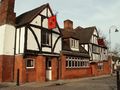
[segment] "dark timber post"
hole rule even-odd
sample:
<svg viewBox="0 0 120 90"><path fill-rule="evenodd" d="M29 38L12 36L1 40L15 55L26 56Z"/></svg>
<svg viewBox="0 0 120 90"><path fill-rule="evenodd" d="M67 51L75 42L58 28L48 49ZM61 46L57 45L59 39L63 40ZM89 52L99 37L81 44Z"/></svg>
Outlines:
<svg viewBox="0 0 120 90"><path fill-rule="evenodd" d="M16 85L19 86L19 69L17 69L17 81Z"/></svg>
<svg viewBox="0 0 120 90"><path fill-rule="evenodd" d="M116 71L117 77L117 90L120 90L120 84L119 81L120 83L119 71L119 70Z"/></svg>

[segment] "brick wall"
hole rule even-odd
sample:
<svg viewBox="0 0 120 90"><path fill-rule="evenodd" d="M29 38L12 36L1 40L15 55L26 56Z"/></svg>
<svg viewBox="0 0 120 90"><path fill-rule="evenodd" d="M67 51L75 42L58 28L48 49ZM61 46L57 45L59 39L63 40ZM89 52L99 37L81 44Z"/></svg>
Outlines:
<svg viewBox="0 0 120 90"><path fill-rule="evenodd" d="M92 71L92 76L96 76L110 74L111 72L111 66L110 68L111 64L110 60L106 61L104 61L93 63L90 64ZM103 63L103 69L99 70L101 69L98 69L98 63Z"/></svg>
<svg viewBox="0 0 120 90"><path fill-rule="evenodd" d="M52 80L57 80L58 78L58 62L57 58L52 58Z"/></svg>
<svg viewBox="0 0 120 90"><path fill-rule="evenodd" d="M39 82L44 82L46 78L46 67L45 63L46 59L44 56L37 56L36 61L36 81Z"/></svg>
<svg viewBox="0 0 120 90"><path fill-rule="evenodd" d="M14 56L6 55L1 55L0 58L0 81L2 82L6 82L13 81L13 74L14 60Z"/></svg>
<svg viewBox="0 0 120 90"><path fill-rule="evenodd" d="M16 55L15 59L15 63L14 76L15 83L17 80L17 71L19 68L19 76L20 84L27 82L26 81L26 71L25 60L24 60L22 55Z"/></svg>

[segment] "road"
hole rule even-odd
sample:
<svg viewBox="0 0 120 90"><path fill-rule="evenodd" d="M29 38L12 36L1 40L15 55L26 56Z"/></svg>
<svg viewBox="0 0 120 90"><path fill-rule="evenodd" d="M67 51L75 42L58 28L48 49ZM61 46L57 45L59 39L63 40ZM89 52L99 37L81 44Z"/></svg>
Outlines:
<svg viewBox="0 0 120 90"><path fill-rule="evenodd" d="M17 86L13 86L7 85L9 86L5 85L0 85L0 90L117 90L116 87L116 77L114 76L109 76L107 77L96 78L88 79L84 79L80 80L67 83L66 83L59 85L54 84L52 85L41 87L39 87L39 83L37 86L31 85L29 85L25 86L27 85Z"/></svg>

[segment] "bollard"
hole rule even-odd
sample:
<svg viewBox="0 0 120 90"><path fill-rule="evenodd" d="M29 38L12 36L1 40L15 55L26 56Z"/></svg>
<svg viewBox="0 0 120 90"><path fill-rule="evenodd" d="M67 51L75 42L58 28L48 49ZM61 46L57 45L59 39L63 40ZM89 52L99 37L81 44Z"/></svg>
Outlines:
<svg viewBox="0 0 120 90"><path fill-rule="evenodd" d="M116 71L117 77L117 90L120 90L120 86L119 81L120 83L119 71L118 70Z"/></svg>
<svg viewBox="0 0 120 90"><path fill-rule="evenodd" d="M16 85L19 86L19 69L17 69L17 81Z"/></svg>

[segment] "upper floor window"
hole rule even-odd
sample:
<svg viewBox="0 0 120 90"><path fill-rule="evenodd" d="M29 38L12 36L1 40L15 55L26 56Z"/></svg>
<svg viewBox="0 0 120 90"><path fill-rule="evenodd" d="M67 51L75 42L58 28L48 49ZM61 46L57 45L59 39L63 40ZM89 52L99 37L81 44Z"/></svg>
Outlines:
<svg viewBox="0 0 120 90"><path fill-rule="evenodd" d="M99 47L95 45L93 45L93 49L92 49L94 53L100 53L100 47Z"/></svg>
<svg viewBox="0 0 120 90"><path fill-rule="evenodd" d="M79 50L79 40L77 40L70 38L70 45L71 49L78 50Z"/></svg>
<svg viewBox="0 0 120 90"><path fill-rule="evenodd" d="M51 33L47 31L42 31L42 44L46 46L51 46Z"/></svg>

